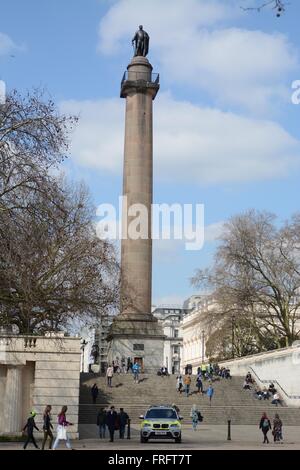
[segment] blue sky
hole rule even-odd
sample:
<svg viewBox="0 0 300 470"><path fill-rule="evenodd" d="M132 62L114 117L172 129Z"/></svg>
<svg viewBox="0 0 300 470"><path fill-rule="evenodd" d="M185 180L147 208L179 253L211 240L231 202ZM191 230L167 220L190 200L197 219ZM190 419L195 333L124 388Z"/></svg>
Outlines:
<svg viewBox="0 0 300 470"><path fill-rule="evenodd" d="M0 78L6 81L7 87L23 91L39 86L45 87L64 112L80 113L80 122L72 138L71 157L64 168L72 179L84 179L90 188L95 204L111 202L116 205L122 190L122 161L124 126L124 101L119 98L120 79L132 55L131 39L138 25L142 23L150 35L150 52L148 57L155 71L160 73L161 89L154 103L154 202L205 204L206 242L201 251L185 251L183 242L154 242L153 303L178 303L194 292L188 281L196 268L208 265L211 261L222 222L232 215L253 207L275 212L282 221L299 209L300 144L299 107L291 103L292 81L300 80L299 31L300 2L291 0L284 15L278 20L272 10L266 9L260 13L242 11L240 7L260 4L259 0L42 0L3 0L1 4L0 27Z"/></svg>

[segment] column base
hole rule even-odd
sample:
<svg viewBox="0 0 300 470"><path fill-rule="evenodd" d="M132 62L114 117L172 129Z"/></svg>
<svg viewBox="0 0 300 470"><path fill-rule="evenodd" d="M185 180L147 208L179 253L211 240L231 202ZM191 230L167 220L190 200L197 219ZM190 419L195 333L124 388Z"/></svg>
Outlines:
<svg viewBox="0 0 300 470"><path fill-rule="evenodd" d="M119 362L124 358L127 366L127 359L131 358L131 362L138 361L140 364L143 372L149 373L152 372L156 373L163 366L164 335L162 329L157 320L150 314L145 315L139 314L120 314L114 320L111 326L107 339L109 343L108 352L108 361L110 364L118 358Z"/></svg>

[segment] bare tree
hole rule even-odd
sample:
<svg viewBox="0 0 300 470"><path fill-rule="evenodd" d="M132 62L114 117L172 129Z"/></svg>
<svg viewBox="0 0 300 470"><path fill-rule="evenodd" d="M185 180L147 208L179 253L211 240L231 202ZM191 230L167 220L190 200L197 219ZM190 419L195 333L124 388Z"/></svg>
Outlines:
<svg viewBox="0 0 300 470"><path fill-rule="evenodd" d="M279 17L285 12L286 7L287 3L282 0L269 0L262 3L260 3L256 6L248 7L240 7L245 11L255 11L259 12L263 9L267 7L269 7L275 10L276 12L276 16Z"/></svg>
<svg viewBox="0 0 300 470"><path fill-rule="evenodd" d="M113 246L109 243L97 238L93 222L94 212L86 188L82 185L73 187L64 182L59 182L60 190L56 197L60 204L55 204L40 192L35 193L34 210L17 212L12 219L7 213L0 214L1 223L0 234L0 325L16 325L21 333L42 333L46 330L55 330L66 328L74 318L83 317L86 321L90 318L98 318L110 308L114 308L118 301L119 270Z"/></svg>
<svg viewBox="0 0 300 470"><path fill-rule="evenodd" d="M28 209L31 205L32 198L35 192L42 192L50 198L52 193L52 188L54 184L49 175L50 168L62 162L67 153L69 132L76 121L76 117L59 115L53 100L45 100L43 92L38 90L23 97L14 90L7 97L6 102L0 106L0 211L11 211L15 209Z"/></svg>
<svg viewBox="0 0 300 470"><path fill-rule="evenodd" d="M299 338L300 330L299 320L300 316L300 286L299 225L300 216L296 216L279 229L276 224L276 217L272 214L254 211L249 211L244 214L233 217L224 225L224 232L216 252L214 264L211 269L199 270L193 279L193 283L198 286L209 286L216 301L216 306L214 310L210 310L210 320L215 329L223 330L225 335L231 325L233 329L233 338L231 346L237 355L289 345L295 340Z"/></svg>

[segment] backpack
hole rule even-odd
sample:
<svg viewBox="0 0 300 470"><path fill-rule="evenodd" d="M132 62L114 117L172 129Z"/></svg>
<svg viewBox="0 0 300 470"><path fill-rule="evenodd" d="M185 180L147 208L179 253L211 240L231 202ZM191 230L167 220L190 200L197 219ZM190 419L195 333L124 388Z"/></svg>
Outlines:
<svg viewBox="0 0 300 470"><path fill-rule="evenodd" d="M201 422L203 421L203 416L202 416L200 411L198 412L197 413L198 417L198 421Z"/></svg>
<svg viewBox="0 0 300 470"><path fill-rule="evenodd" d="M262 426L264 428L270 427L269 426L269 420L265 418L263 421Z"/></svg>

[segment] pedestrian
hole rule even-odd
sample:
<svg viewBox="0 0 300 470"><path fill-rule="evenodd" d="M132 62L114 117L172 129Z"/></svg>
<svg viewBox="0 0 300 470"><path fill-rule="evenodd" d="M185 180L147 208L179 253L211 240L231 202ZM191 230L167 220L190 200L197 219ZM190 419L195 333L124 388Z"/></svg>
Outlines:
<svg viewBox="0 0 300 470"><path fill-rule="evenodd" d="M118 416L119 426L119 435L120 439L124 439L125 431L126 426L128 423L129 416L128 415L124 410L123 408L120 408L120 412Z"/></svg>
<svg viewBox="0 0 300 470"><path fill-rule="evenodd" d="M116 428L117 422L117 417L118 417L114 407L113 404L110 408L109 412L106 415L106 423L108 427L110 436L110 442L113 442L114 440L114 433Z"/></svg>
<svg viewBox="0 0 300 470"><path fill-rule="evenodd" d="M193 404L191 411L190 416L192 419L192 427L195 432L196 430L199 419L199 413L200 413L197 409L196 404Z"/></svg>
<svg viewBox="0 0 300 470"><path fill-rule="evenodd" d="M99 438L105 438L106 426L106 412L104 408L101 408L98 413L97 418L97 425L99 429Z"/></svg>
<svg viewBox="0 0 300 470"><path fill-rule="evenodd" d="M60 440L62 440L66 441L66 447L71 450L72 449L70 439L67 432L67 427L73 425L73 423L67 421L66 417L66 413L68 409L67 406L63 406L58 416L57 435L53 446L53 450L55 450L56 449L58 445Z"/></svg>
<svg viewBox="0 0 300 470"><path fill-rule="evenodd" d="M214 394L214 389L211 384L210 386L209 384L209 386L206 393L207 393L207 395L209 398L210 405L211 407L212 398Z"/></svg>
<svg viewBox="0 0 300 470"><path fill-rule="evenodd" d="M201 369L200 372L197 376L196 382L196 386L198 390L198 393L203 393L203 387L202 378Z"/></svg>
<svg viewBox="0 0 300 470"><path fill-rule="evenodd" d="M281 399L279 394L276 392L275 394L274 392L273 398L271 402L271 404L275 404L276 408L277 407L279 403L282 407L283 405L283 403Z"/></svg>
<svg viewBox="0 0 300 470"><path fill-rule="evenodd" d="M271 424L269 419L266 413L263 413L261 420L260 419L259 429L261 429L264 437L264 439L263 443L269 443L269 440L267 435L269 431L271 428Z"/></svg>
<svg viewBox="0 0 300 470"><path fill-rule="evenodd" d="M186 374L184 378L185 392L187 398L189 395L191 382L191 378L189 374Z"/></svg>
<svg viewBox="0 0 300 470"><path fill-rule="evenodd" d="M273 422L273 429L272 433L274 438L274 442L279 442L283 440L282 431L282 422L278 414L276 412Z"/></svg>
<svg viewBox="0 0 300 470"><path fill-rule="evenodd" d="M99 392L98 387L96 383L94 383L93 387L91 389L92 400L93 404L96 404L96 402L98 395Z"/></svg>
<svg viewBox="0 0 300 470"><path fill-rule="evenodd" d="M171 405L174 410L175 408L175 410L179 417L180 410L178 406L174 403Z"/></svg>
<svg viewBox="0 0 300 470"><path fill-rule="evenodd" d="M34 418L35 418L36 414L37 413L33 410L32 410L27 420L27 422L23 429L24 434L27 429L27 438L24 444L23 449L25 450L27 446L30 441L32 442L36 449L40 449L39 448L37 444L33 435L33 431L35 428L38 432L39 430L37 426L36 426Z"/></svg>
<svg viewBox="0 0 300 470"><path fill-rule="evenodd" d="M113 367L110 365L109 365L106 372L107 380L107 385L108 387L112 387L112 380L114 372L113 371Z"/></svg>
<svg viewBox="0 0 300 470"><path fill-rule="evenodd" d="M139 383L139 376L140 370L140 366L136 360L132 368L132 372L134 377L134 381L135 383Z"/></svg>
<svg viewBox="0 0 300 470"><path fill-rule="evenodd" d="M42 449L43 451L48 437L49 435L50 440L49 445L49 449L53 448L52 447L53 439L53 435L52 431L53 427L51 421L51 409L52 409L51 405L47 405L44 411L43 418L43 427L44 437L42 445Z"/></svg>
<svg viewBox="0 0 300 470"><path fill-rule="evenodd" d="M181 394L182 393L183 385L183 380L182 375L178 375L180 376L177 376L176 383L176 387L177 391Z"/></svg>

